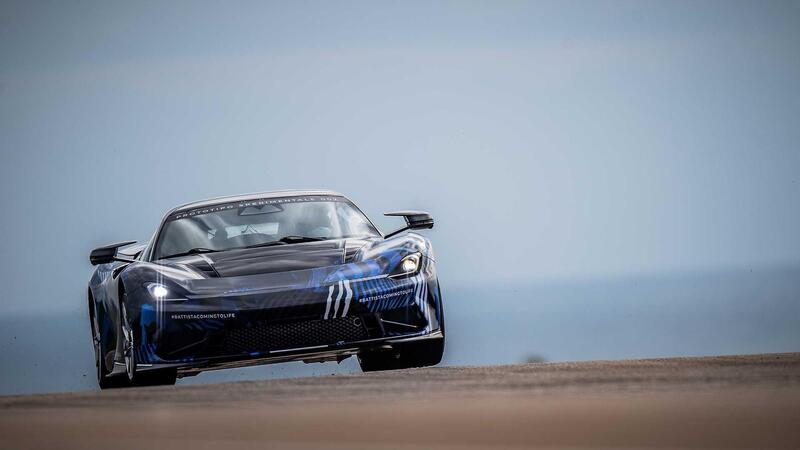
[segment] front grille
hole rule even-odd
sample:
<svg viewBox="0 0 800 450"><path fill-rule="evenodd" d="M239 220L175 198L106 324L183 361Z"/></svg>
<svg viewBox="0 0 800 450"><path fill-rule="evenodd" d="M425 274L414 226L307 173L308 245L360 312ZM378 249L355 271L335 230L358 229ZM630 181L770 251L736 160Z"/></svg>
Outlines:
<svg viewBox="0 0 800 450"><path fill-rule="evenodd" d="M237 329L228 331L225 341L225 350L231 354L238 353L247 353L335 344L368 339L369 335L360 317L347 317L325 320L318 320L279 324L257 327Z"/></svg>

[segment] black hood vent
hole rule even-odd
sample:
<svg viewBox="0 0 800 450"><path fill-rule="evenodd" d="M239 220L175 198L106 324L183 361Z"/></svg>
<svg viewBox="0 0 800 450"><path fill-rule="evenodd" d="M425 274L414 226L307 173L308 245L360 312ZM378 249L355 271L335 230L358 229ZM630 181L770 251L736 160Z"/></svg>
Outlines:
<svg viewBox="0 0 800 450"><path fill-rule="evenodd" d="M222 277L239 276L308 269L342 264L343 252L339 242L331 242L323 241L300 244L280 245L268 247L227 251L202 255L212 261L213 269Z"/></svg>
<svg viewBox="0 0 800 450"><path fill-rule="evenodd" d="M193 268L199 271L204 274L208 278L218 278L219 274L217 272L209 262L202 258L198 261L196 261L191 264Z"/></svg>
<svg viewBox="0 0 800 450"><path fill-rule="evenodd" d="M175 263L188 266L210 278L219 278L309 269L336 265L353 262L357 253L367 242L359 239L334 240L241 249L187 256L175 261Z"/></svg>
<svg viewBox="0 0 800 450"><path fill-rule="evenodd" d="M190 255L169 262L166 264L183 270L190 270L196 272L198 272L208 278L219 278L220 276L218 272L214 269L212 261L203 255Z"/></svg>
<svg viewBox="0 0 800 450"><path fill-rule="evenodd" d="M358 245L354 246L346 246L344 255L345 263L349 263L353 262L355 256L358 251L361 247L363 245Z"/></svg>

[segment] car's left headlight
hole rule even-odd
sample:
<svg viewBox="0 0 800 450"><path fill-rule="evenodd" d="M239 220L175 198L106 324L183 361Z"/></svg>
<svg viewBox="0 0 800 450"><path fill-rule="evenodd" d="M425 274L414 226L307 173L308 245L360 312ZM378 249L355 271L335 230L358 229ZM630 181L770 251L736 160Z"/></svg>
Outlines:
<svg viewBox="0 0 800 450"><path fill-rule="evenodd" d="M422 255L419 253L413 253L404 257L389 275L389 277L395 278L411 276L419 272L422 262Z"/></svg>
<svg viewBox="0 0 800 450"><path fill-rule="evenodd" d="M184 296L178 293L173 289L169 289L164 284L153 282L144 284L153 299L164 302L179 302L188 300Z"/></svg>
<svg viewBox="0 0 800 450"><path fill-rule="evenodd" d="M148 290L152 297L160 300L165 298L169 294L169 290L163 285L159 283L148 283L146 286Z"/></svg>

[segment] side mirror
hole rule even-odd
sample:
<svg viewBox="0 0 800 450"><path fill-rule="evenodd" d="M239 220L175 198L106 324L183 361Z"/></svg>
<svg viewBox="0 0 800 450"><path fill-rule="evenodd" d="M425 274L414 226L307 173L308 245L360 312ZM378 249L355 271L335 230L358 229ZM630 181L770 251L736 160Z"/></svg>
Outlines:
<svg viewBox="0 0 800 450"><path fill-rule="evenodd" d="M403 216L406 222L406 226L402 228L389 233L384 238L388 238L410 229L431 229L434 225L434 221L430 213L423 211L396 211L394 212L388 212L383 215L388 216Z"/></svg>
<svg viewBox="0 0 800 450"><path fill-rule="evenodd" d="M89 258L92 265L97 265L110 263L114 261L133 262L132 259L117 257L117 250L121 247L135 243L137 241L125 241L97 248L91 251Z"/></svg>

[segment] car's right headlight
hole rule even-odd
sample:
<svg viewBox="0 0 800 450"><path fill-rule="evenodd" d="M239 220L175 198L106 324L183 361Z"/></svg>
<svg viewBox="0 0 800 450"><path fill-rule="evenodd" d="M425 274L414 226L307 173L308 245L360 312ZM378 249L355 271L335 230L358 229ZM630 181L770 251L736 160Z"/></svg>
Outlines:
<svg viewBox="0 0 800 450"><path fill-rule="evenodd" d="M422 261L422 254L417 252L408 255L403 258L396 267L388 276L392 278L398 278L412 276L418 273L420 269Z"/></svg>

